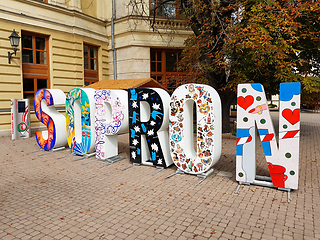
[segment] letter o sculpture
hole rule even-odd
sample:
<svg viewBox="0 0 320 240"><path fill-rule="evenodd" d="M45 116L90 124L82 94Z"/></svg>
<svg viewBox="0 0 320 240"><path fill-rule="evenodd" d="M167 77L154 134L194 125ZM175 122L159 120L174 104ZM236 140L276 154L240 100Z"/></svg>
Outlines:
<svg viewBox="0 0 320 240"><path fill-rule="evenodd" d="M200 84L186 84L177 88L172 95L170 105L170 110L169 127L171 156L172 156L174 164L181 170L190 174L197 174L204 173L210 169L219 159L221 154L221 142L222 138L221 117L221 100L216 90L209 86ZM197 128L197 151L194 150L193 133L193 107L194 103L196 104Z"/></svg>
<svg viewBox="0 0 320 240"><path fill-rule="evenodd" d="M94 98L95 90L90 88L74 88L69 91L67 95L66 106L66 119L67 137L67 141L69 146L76 155L82 155L93 152L95 149L95 122L94 118L95 114L95 103Z"/></svg>

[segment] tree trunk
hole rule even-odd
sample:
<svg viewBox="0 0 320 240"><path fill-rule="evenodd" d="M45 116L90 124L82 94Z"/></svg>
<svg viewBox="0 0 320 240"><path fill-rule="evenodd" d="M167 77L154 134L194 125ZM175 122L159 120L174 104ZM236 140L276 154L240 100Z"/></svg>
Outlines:
<svg viewBox="0 0 320 240"><path fill-rule="evenodd" d="M229 88L224 90L218 90L222 88L224 84L222 84L227 82L227 81L225 72L215 73L217 72L212 72L210 75L209 81L211 86L217 90L219 95L221 100L222 110L222 133L229 133L231 132L230 123L230 106L235 99L236 99L236 93Z"/></svg>
<svg viewBox="0 0 320 240"><path fill-rule="evenodd" d="M223 91L219 91L220 99L221 97L222 111L222 133L229 133L231 132L230 123L230 106L235 99L236 98L236 94L234 92L227 90Z"/></svg>
<svg viewBox="0 0 320 240"><path fill-rule="evenodd" d="M222 101L222 133L227 133L231 132L230 123L230 105L232 104L228 103Z"/></svg>

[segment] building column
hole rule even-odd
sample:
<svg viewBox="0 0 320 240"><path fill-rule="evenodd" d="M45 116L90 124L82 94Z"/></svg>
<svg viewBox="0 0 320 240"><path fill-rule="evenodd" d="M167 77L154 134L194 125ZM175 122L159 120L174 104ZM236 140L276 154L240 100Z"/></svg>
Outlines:
<svg viewBox="0 0 320 240"><path fill-rule="evenodd" d="M70 0L69 3L68 9L72 10L76 10L77 11L82 12L81 7L81 0Z"/></svg>

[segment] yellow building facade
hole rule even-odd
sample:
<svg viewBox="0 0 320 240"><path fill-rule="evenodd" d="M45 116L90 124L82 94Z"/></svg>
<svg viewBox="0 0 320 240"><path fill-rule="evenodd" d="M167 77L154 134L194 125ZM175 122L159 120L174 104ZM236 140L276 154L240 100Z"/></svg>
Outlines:
<svg viewBox="0 0 320 240"><path fill-rule="evenodd" d="M175 73L174 67L179 59L180 51L183 47L184 40L191 34L183 20L179 19L169 22L160 14L156 19L155 23L161 34L152 31L149 22L142 17L131 17L127 5L129 0L6 0L0 2L0 136L9 135L11 126L10 115L11 99L17 99L30 98L31 112L31 132L34 133L41 125L34 115L33 108L33 95L38 89L45 88L61 89L66 93L73 88L80 87L102 80L145 78L153 77L161 82L167 73ZM10 65L8 61L8 52L14 52L8 39L14 28L21 38L16 54L12 56ZM147 7L152 3L146 2Z"/></svg>

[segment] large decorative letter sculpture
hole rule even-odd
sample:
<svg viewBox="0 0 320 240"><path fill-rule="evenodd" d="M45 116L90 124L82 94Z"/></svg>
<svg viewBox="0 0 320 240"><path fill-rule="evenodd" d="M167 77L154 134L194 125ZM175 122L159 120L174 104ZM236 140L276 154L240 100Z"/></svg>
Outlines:
<svg viewBox="0 0 320 240"><path fill-rule="evenodd" d="M106 159L118 155L118 138L117 134L128 130L128 95L127 91L123 90L96 90L94 95L96 106L95 122L96 142L96 159Z"/></svg>
<svg viewBox="0 0 320 240"><path fill-rule="evenodd" d="M95 112L95 103L94 98L95 90L88 88L75 88L70 90L67 96L66 107L66 116L67 138L68 144L71 149L75 154L79 155L83 155L94 151L95 147L95 118L94 120Z"/></svg>
<svg viewBox="0 0 320 240"><path fill-rule="evenodd" d="M235 179L241 183L247 183L291 189L298 189L299 163L300 108L300 83L294 83L281 83L280 88L279 145L279 149L276 140L275 133L269 111L264 89L261 84L242 84L238 85L237 110L237 122L236 171L237 175ZM258 131L268 166L272 182L261 181L261 177L256 176L255 147L256 125Z"/></svg>
<svg viewBox="0 0 320 240"><path fill-rule="evenodd" d="M170 104L171 109L170 114L169 126L171 155L176 166L181 170L187 173L194 174L204 173L210 169L219 159L221 154L221 142L222 138L221 117L221 102L218 93L210 86L198 84L186 84L177 88L173 93ZM197 151L194 150L193 133L193 105L196 104L197 127Z"/></svg>
<svg viewBox="0 0 320 240"><path fill-rule="evenodd" d="M172 164L172 160L170 156L169 149L168 128L169 110L168 112L170 97L166 90L154 88L151 89L145 88L129 89L129 125L130 133L129 131L130 145L130 158L131 162L141 164L163 167L167 167Z"/></svg>
<svg viewBox="0 0 320 240"><path fill-rule="evenodd" d="M63 91L58 89L42 89L37 91L34 97L34 106L36 117L46 126L48 130L44 131L36 132L36 139L38 144L42 149L46 150L50 150L54 148L65 146L67 144L66 131L66 120L65 116L57 111L54 106L60 105L64 106L66 101L65 95Z"/></svg>

